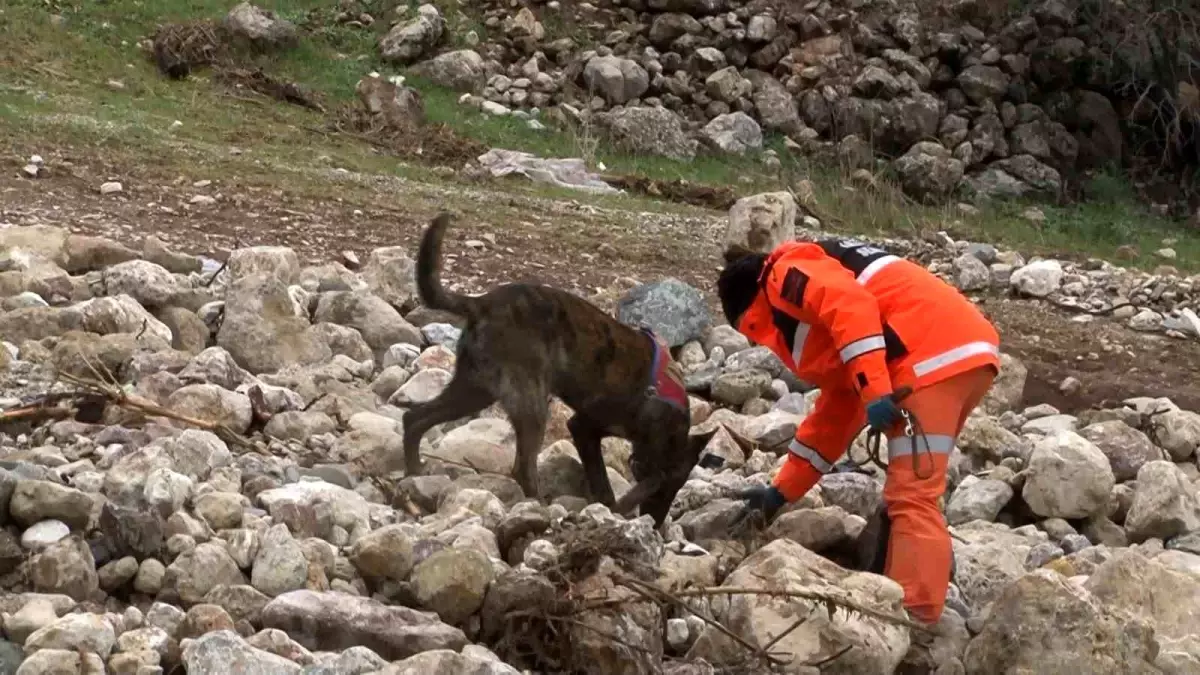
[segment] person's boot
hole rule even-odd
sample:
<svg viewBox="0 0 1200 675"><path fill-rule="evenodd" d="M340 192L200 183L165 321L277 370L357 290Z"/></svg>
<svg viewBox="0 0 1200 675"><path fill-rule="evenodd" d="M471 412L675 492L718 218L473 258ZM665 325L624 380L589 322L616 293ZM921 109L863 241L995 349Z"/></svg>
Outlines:
<svg viewBox="0 0 1200 675"><path fill-rule="evenodd" d="M858 570L883 575L886 565L888 546L890 535L890 520L885 506L880 505L864 527L857 541L856 549Z"/></svg>

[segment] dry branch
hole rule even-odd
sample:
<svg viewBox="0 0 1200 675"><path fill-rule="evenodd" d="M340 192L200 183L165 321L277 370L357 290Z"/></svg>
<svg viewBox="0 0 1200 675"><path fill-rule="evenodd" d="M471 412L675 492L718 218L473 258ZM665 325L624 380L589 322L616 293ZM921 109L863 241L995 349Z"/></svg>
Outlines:
<svg viewBox="0 0 1200 675"><path fill-rule="evenodd" d="M60 378L84 390L81 394L101 396L113 405L154 417L160 417L175 420L196 428L212 432L228 443L266 455L271 454L266 449L223 424L181 413L162 406L146 398L126 392L120 385L112 381L105 381L82 353L80 355L97 375L98 379L80 377L67 373L59 373Z"/></svg>

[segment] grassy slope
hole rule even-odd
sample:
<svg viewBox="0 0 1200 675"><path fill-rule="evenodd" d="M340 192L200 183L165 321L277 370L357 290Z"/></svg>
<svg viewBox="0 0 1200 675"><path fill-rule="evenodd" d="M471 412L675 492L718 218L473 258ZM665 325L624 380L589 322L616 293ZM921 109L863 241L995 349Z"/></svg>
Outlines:
<svg viewBox="0 0 1200 675"><path fill-rule="evenodd" d="M37 0L10 0L0 11L5 37L0 42L0 139L5 137L10 166L38 148L87 148L116 163L132 162L169 171L191 164L229 165L286 189L314 189L310 180L299 186L296 175L271 171L263 166L313 166L324 160L357 171L397 174L427 182L444 180L443 174L385 157L352 139L314 133L323 124L320 114L265 100L234 99L220 93L202 73L182 83L161 78L136 45L160 23L221 16L233 4L228 0L111 0L105 3L77 0L74 4ZM914 234L945 229L959 235L1054 254L1111 256L1117 247L1131 244L1143 253L1138 264L1152 268L1158 261L1153 254L1168 237L1179 254L1178 267L1200 268L1200 238L1159 219L1133 201L1130 189L1115 178L1094 180L1091 202L1071 207L1041 206L1047 219L1038 227L1020 215L1027 205L1018 203L993 204L970 216L955 209L912 205L886 182L876 189L852 188L840 172L809 166L772 140L791 176L806 176L814 182L821 213L833 216L849 229L866 234ZM429 117L492 146L525 150L544 156L583 156L604 162L609 171L735 187L741 195L780 187L780 175L766 169L758 158L701 157L687 163L607 151L593 139L549 131L531 131L521 119L490 117L457 104L457 95L417 81L425 97ZM258 4L300 24L311 11L323 13L326 20L297 49L263 63L271 73L288 77L321 93L331 103L352 100L355 82L369 70L391 71L376 59L376 31L332 25L333 0L263 0ZM594 197L522 184L513 188L586 201ZM469 18L450 13L451 35L479 26ZM630 208L675 208L628 196ZM255 160L227 154L228 146L253 148ZM172 130L174 119L184 124Z"/></svg>

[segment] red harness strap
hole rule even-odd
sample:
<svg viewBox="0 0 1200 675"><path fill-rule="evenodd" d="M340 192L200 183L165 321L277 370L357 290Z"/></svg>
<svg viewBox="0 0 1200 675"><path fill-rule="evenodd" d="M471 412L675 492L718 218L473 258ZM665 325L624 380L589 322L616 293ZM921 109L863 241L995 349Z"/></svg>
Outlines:
<svg viewBox="0 0 1200 675"><path fill-rule="evenodd" d="M682 374L678 366L671 357L668 347L664 341L648 329L641 329L651 341L654 350L654 354L648 391L650 395L665 401L679 409L686 411L690 410L688 397Z"/></svg>

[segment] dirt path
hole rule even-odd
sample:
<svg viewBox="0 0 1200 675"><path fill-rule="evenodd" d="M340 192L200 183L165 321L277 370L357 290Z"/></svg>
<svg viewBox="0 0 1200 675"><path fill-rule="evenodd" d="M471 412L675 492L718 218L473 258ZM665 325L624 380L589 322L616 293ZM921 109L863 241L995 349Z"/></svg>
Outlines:
<svg viewBox="0 0 1200 675"><path fill-rule="evenodd" d="M195 184L208 176L168 176L152 169L122 169L118 175L127 188L119 195L100 196L96 187L117 172L100 160L72 157L70 169L41 181L8 181L0 187L0 222L15 224L44 223L133 243L155 234L181 250L223 258L234 245L277 244L291 246L311 263L338 259L344 250L364 258L375 246L414 245L420 230L438 209L449 207L464 215L448 242L447 281L472 292L509 279L533 279L558 284L608 305L631 280L647 281L670 274L710 292L718 260L715 240L724 223L724 213L685 207L660 211L636 210L650 205L629 201L600 205L575 200L546 198L518 183L510 190L483 185L408 181L392 177L360 177L332 170L284 183L263 176L224 175L209 185ZM1068 413L1134 396L1167 396L1186 408L1200 410L1200 343L1135 332L1103 319L1083 324L1043 303L991 296L982 305L1000 329L1005 350L1023 360L1030 370L1026 403L1050 403ZM1058 385L1071 374L1084 383L1080 393L1062 394ZM191 203L198 194L217 197L211 206Z"/></svg>

